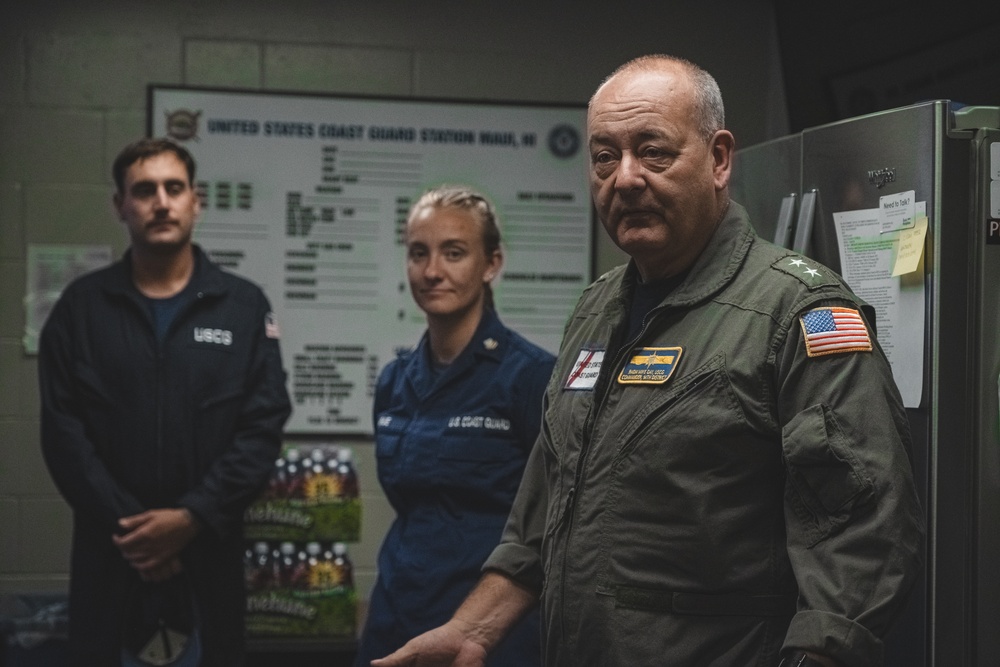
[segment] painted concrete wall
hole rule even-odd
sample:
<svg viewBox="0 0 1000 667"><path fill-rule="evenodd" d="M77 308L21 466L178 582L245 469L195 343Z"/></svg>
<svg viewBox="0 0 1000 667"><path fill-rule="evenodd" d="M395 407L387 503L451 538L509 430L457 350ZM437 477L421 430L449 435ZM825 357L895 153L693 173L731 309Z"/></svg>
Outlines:
<svg viewBox="0 0 1000 667"><path fill-rule="evenodd" d="M584 103L602 78L623 61L643 53L664 52L688 57L716 74L726 99L728 123L743 146L785 134L787 124L771 7L766 0L718 3L654 2L581 3L513 0L493 3L443 0L303 0L225 2L114 0L38 0L4 12L0 25L0 479L0 594L66 590L72 515L51 482L40 455L36 361L22 346L27 245L37 243L111 243L117 257L125 247L125 236L111 209L110 161L124 144L145 134L146 86L152 83L354 94ZM355 441L364 504L363 541L350 547L360 591L365 596L374 580L376 550L393 515L378 486L371 443ZM598 272L620 263L622 256L599 230Z"/></svg>

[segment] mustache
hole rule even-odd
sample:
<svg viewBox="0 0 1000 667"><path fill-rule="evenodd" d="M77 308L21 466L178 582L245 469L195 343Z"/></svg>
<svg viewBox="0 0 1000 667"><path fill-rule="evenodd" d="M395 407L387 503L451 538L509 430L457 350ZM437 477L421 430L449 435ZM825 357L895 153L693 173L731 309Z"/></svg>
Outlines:
<svg viewBox="0 0 1000 667"><path fill-rule="evenodd" d="M181 223L176 218L168 217L156 217L145 224L146 227L156 226L164 224L174 225L178 225Z"/></svg>

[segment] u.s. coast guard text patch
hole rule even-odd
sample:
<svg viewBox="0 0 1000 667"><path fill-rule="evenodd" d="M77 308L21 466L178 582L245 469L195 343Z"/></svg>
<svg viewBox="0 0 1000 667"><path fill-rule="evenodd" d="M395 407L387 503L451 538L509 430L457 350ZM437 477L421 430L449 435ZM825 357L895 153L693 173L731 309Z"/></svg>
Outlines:
<svg viewBox="0 0 1000 667"><path fill-rule="evenodd" d="M605 350L581 349L564 386L568 390L593 390L597 380L605 354Z"/></svg>

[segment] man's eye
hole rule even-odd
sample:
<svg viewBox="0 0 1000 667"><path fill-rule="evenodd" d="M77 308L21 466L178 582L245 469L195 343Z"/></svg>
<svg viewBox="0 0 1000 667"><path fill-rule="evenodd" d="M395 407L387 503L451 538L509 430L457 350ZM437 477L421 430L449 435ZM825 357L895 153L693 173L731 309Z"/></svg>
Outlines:
<svg viewBox="0 0 1000 667"><path fill-rule="evenodd" d="M598 178L604 179L609 177L617 169L618 160L613 154L606 152L602 152L592 156L592 163L591 167L594 175Z"/></svg>

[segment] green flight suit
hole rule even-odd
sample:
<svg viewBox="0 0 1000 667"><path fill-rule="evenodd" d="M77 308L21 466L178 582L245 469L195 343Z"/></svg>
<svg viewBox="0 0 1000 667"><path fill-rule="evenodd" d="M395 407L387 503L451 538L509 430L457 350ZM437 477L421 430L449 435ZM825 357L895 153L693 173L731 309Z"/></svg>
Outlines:
<svg viewBox="0 0 1000 667"><path fill-rule="evenodd" d="M682 283L651 311L635 341L623 341L636 271L632 264L609 271L585 291L569 321L545 399L543 425L502 540L485 565L541 591L544 664L554 667L649 665L775 667L782 646L818 651L853 667L882 664L882 636L900 609L921 568L924 524L911 472L908 422L888 363L874 336L872 309L850 292L839 277L824 266L757 238L743 208L733 202L710 242ZM829 307L855 318L872 349L808 356L802 315Z"/></svg>

